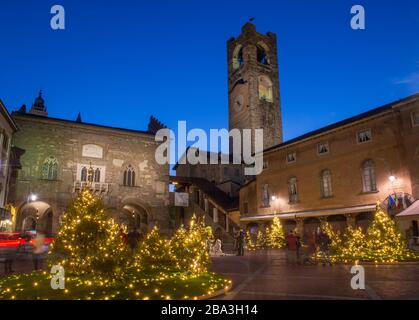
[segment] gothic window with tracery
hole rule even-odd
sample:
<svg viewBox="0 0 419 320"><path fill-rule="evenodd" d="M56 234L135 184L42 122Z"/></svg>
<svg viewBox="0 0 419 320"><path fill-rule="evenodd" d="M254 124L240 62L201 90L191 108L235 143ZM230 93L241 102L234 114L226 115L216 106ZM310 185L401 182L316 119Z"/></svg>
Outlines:
<svg viewBox="0 0 419 320"><path fill-rule="evenodd" d="M124 186L133 187L135 186L135 181L136 175L134 167L132 165L128 165L123 175L123 184Z"/></svg>
<svg viewBox="0 0 419 320"><path fill-rule="evenodd" d="M57 180L58 174L58 161L55 157L51 156L44 161L42 169L42 178L46 180Z"/></svg>

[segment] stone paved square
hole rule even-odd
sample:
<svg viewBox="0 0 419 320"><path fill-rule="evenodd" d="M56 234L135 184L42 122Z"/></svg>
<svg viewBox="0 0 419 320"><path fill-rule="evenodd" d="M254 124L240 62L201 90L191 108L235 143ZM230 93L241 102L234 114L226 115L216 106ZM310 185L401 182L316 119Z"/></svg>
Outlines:
<svg viewBox="0 0 419 320"><path fill-rule="evenodd" d="M232 256L218 257L213 259L212 271L221 273L234 279L232 291L220 299L227 300L231 299L236 300L282 300L286 299L333 300L359 300L404 299L419 300L419 263L401 263L393 265L364 265L366 281L366 290L352 290L350 283L352 276L349 265L318 266L287 266L284 251L278 251L274 252L263 251L259 252L249 252L243 257Z"/></svg>

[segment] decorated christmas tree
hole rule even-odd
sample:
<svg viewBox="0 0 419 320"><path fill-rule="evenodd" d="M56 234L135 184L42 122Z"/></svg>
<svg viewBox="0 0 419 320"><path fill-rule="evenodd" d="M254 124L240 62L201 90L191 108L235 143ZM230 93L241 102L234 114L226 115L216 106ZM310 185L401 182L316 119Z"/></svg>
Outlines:
<svg viewBox="0 0 419 320"><path fill-rule="evenodd" d="M186 271L193 274L198 274L207 271L210 264L209 249L209 242L212 237L212 232L211 228L205 225L204 221L199 220L196 216L192 217L188 230L182 227L177 230L170 242L170 251L175 261L176 269L180 271Z"/></svg>
<svg viewBox="0 0 419 320"><path fill-rule="evenodd" d="M363 260L378 262L390 262L408 260L415 256L408 248L406 241L403 238L396 225L395 221L377 205L377 207L373 221L366 234L363 256Z"/></svg>
<svg viewBox="0 0 419 320"><path fill-rule="evenodd" d="M156 226L147 234L144 240L140 243L138 252L136 256L136 262L137 266L139 266L141 270L147 273L165 272L176 271L176 264L175 257L171 254L170 245L170 241L160 235L159 228Z"/></svg>
<svg viewBox="0 0 419 320"><path fill-rule="evenodd" d="M78 196L69 206L64 216L62 225L50 251L49 258L50 265L61 265L65 270L66 274L75 275L88 275L90 279L95 280L96 279L106 283L119 278L123 276L129 261L127 252L127 248L123 241L120 231L120 227L106 216L103 205L100 199L92 194L88 189L84 189Z"/></svg>
<svg viewBox="0 0 419 320"><path fill-rule="evenodd" d="M361 228L354 228L349 226L342 235L336 234L331 238L332 242L334 259L333 260L344 262L353 262L363 260L365 249L365 235Z"/></svg>
<svg viewBox="0 0 419 320"><path fill-rule="evenodd" d="M274 217L272 224L267 228L266 233L266 237L267 247L274 249L278 249L284 247L285 245L285 237L282 225L278 217Z"/></svg>
<svg viewBox="0 0 419 320"><path fill-rule="evenodd" d="M255 250L256 246L255 242L253 241L252 236L249 230L246 231L245 239L247 250L251 251L254 250Z"/></svg>
<svg viewBox="0 0 419 320"><path fill-rule="evenodd" d="M267 244L265 232L262 230L258 230L256 241L256 248L259 249L265 249Z"/></svg>
<svg viewBox="0 0 419 320"><path fill-rule="evenodd" d="M332 241L331 247L333 260L337 261L346 262L367 261L380 263L387 262L393 262L411 260L415 260L419 258L417 254L409 250L406 242L399 231L394 220L377 205L377 208L372 222L366 234L359 228L348 227L345 232L341 235L335 232L330 228L323 228L329 235Z"/></svg>

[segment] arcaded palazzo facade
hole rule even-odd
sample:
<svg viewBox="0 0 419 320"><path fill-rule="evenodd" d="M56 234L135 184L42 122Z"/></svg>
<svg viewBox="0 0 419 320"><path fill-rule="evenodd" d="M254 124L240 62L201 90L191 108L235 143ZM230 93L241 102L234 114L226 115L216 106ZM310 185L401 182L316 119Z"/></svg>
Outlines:
<svg viewBox="0 0 419 320"><path fill-rule="evenodd" d="M120 223L125 224L130 228L138 227L144 231L157 224L165 231L169 229L170 222L169 211L169 170L168 166L157 164L155 160L155 150L158 145L154 140L154 133L149 131L140 131L103 126L81 122L80 115L76 121L70 121L48 117L42 97L38 97L30 111L25 113L24 107L12 115L19 128L13 139L14 148L20 151L20 168L16 170L10 185L9 202L14 203L17 208L16 231L36 230L54 234L58 229L64 212L69 203L83 187L89 187L93 192L101 197L110 216Z"/></svg>
<svg viewBox="0 0 419 320"><path fill-rule="evenodd" d="M265 171L240 189L240 204L241 222L251 228L256 228L268 223L276 216L280 218L288 231L294 229L303 235L317 228L321 219L327 220L337 229L343 228L348 224L365 228L369 225L377 202L394 217L412 205L419 197L419 93L405 99L377 108L365 113L310 133L267 149L264 151ZM404 225L404 229L416 224L416 230L419 213ZM397 200L398 206L389 209L389 195Z"/></svg>

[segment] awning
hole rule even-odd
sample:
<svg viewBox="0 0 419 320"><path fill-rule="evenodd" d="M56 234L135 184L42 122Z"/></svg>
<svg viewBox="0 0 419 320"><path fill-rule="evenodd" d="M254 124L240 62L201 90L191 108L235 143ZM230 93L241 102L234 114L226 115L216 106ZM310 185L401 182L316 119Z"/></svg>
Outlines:
<svg viewBox="0 0 419 320"><path fill-rule="evenodd" d="M397 219L399 217L416 216L419 216L419 200L416 200L413 204L403 211L397 215L396 214Z"/></svg>
<svg viewBox="0 0 419 320"><path fill-rule="evenodd" d="M328 209L305 211L298 212L279 214L260 215L244 216L239 219L244 222L249 221L271 220L275 217L285 220L290 219L302 218L317 217L355 213L368 212L375 211L376 207L376 204L369 205L364 205L360 206L339 208L332 209Z"/></svg>

